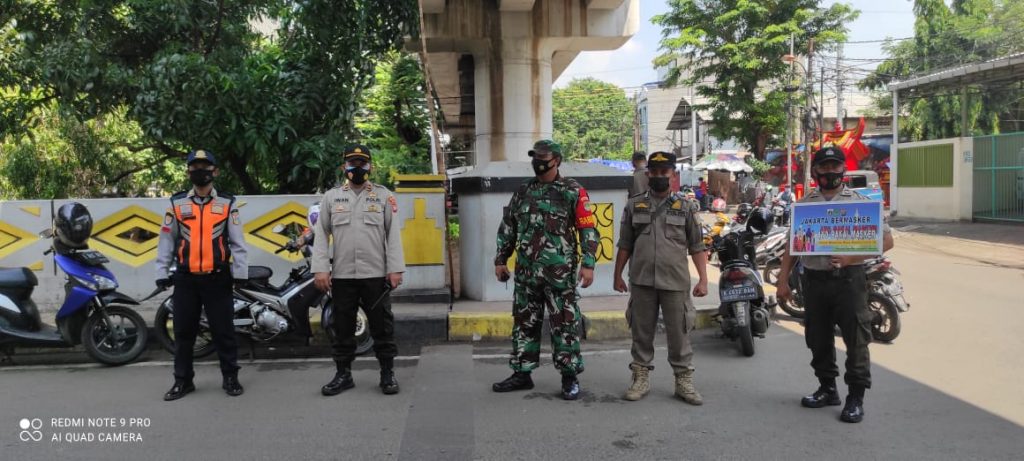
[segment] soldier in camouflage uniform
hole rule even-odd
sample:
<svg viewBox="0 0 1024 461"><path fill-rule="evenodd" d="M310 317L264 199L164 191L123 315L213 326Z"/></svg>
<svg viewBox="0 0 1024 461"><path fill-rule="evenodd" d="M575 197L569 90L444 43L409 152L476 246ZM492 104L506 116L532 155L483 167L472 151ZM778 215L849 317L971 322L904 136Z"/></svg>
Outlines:
<svg viewBox="0 0 1024 461"><path fill-rule="evenodd" d="M540 140L529 153L536 177L523 184L505 209L497 237L496 276L499 281L508 281L510 274L506 265L514 250L516 255L514 306L513 349L510 365L514 372L511 377L492 386L495 393L534 388L530 373L538 366L543 317L546 310L549 317L553 352L553 362L562 375L562 395L567 400L575 400L581 392L577 376L584 369L580 348L581 313L578 306L577 267L582 262L579 278L584 289L592 283L598 245L598 236L587 193L575 180L561 177L558 170L562 160L560 145L550 140ZM583 257L578 254L577 232Z"/></svg>

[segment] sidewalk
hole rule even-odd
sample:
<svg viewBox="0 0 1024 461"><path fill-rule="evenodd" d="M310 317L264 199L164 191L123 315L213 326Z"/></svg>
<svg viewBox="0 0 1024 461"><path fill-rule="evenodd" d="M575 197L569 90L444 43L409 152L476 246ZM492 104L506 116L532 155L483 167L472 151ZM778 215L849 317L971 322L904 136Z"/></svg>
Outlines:
<svg viewBox="0 0 1024 461"><path fill-rule="evenodd" d="M1001 267L1020 269L1024 270L1024 224L1006 224L955 222L943 222L897 218L890 221L897 247L906 245Z"/></svg>

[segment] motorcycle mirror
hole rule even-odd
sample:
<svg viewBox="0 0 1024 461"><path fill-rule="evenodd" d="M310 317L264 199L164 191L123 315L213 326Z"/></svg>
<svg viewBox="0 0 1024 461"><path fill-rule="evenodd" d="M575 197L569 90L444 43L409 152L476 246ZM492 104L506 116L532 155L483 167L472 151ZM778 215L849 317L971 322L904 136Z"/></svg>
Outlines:
<svg viewBox="0 0 1024 461"><path fill-rule="evenodd" d="M40 238L48 239L53 237L53 233L52 229L49 228L42 231L38 234Z"/></svg>
<svg viewBox="0 0 1024 461"><path fill-rule="evenodd" d="M278 233L282 232L285 228L285 226L281 224L276 224L272 229L272 230L274 233Z"/></svg>

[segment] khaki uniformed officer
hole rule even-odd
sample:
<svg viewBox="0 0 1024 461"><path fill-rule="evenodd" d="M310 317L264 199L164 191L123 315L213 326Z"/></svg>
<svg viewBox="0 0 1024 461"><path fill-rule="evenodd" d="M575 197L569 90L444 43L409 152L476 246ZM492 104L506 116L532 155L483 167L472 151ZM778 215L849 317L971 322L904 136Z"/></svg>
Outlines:
<svg viewBox="0 0 1024 461"><path fill-rule="evenodd" d="M367 316L375 353L380 365L380 387L385 394L397 394L400 388L392 370L397 349L394 337L394 320L387 288L398 288L405 270L395 196L387 189L366 180L371 168L370 149L362 145L350 145L344 150L345 185L328 190L320 205L320 216L314 230L312 270L319 288L332 293L334 308L331 327L336 332L333 346L337 372L334 378L322 388L323 395L335 395L354 386L351 373L356 347L355 331L358 307L362 306Z"/></svg>
<svg viewBox="0 0 1024 461"><path fill-rule="evenodd" d="M648 188L648 181L646 164L647 162L647 156L642 152L634 152L632 159L632 163L634 167L633 179L628 189L628 197L630 198L638 194L645 192Z"/></svg>
<svg viewBox="0 0 1024 461"><path fill-rule="evenodd" d="M872 340L871 325L871 313L867 305L867 288L863 263L868 256L831 256L801 256L800 261L804 268L801 284L804 291L805 315L805 340L812 353L811 364L820 383L819 389L801 400L803 407L816 408L841 405L841 401L836 386L836 379L839 373L834 343L834 325L839 325L847 351L845 382L849 387L849 395L840 416L841 421L853 423L860 422L864 417L863 400L865 389L871 387L870 364L868 346ZM845 154L836 147L827 147L816 152L812 162L812 170L819 187L800 200L801 203L813 202L867 200L862 196L844 186L843 181L845 170ZM782 263L776 293L782 301L791 298L789 275L795 263L787 247ZM893 248L893 241L889 227L886 223L883 228L883 252Z"/></svg>
<svg viewBox="0 0 1024 461"><path fill-rule="evenodd" d="M650 189L628 200L621 224L615 268L614 288L620 292L631 291L627 315L632 334L632 383L625 395L626 400L640 400L650 391L649 372L653 370L654 340L660 309L663 317L668 341L668 357L675 376L675 394L691 405L700 405L704 402L693 384L692 349L688 333L695 328L696 313L690 297L691 282L685 254L689 253L699 275L699 280L692 292L693 296L702 297L707 294L706 255L699 223L682 195L669 193L669 184L675 173L676 155L664 152L654 152L646 163ZM621 274L628 261L630 266L628 287Z"/></svg>

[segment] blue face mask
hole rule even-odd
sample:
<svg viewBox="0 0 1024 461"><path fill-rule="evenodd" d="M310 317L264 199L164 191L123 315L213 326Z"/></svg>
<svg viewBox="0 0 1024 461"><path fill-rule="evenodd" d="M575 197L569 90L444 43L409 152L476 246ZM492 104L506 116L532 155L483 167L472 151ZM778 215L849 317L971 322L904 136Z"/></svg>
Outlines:
<svg viewBox="0 0 1024 461"><path fill-rule="evenodd" d="M369 170L365 168L361 167L345 167L345 176L348 180L357 185L363 184L366 181Z"/></svg>

